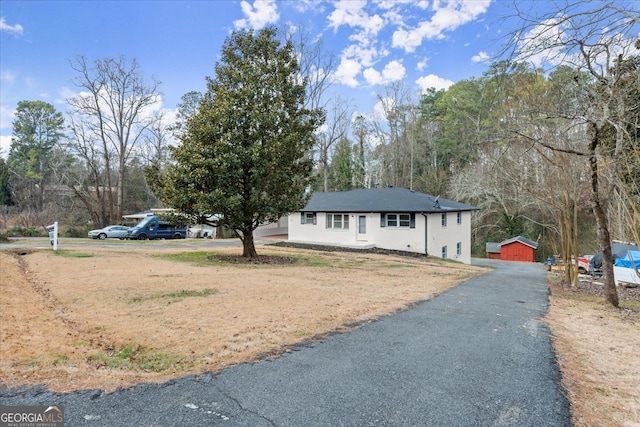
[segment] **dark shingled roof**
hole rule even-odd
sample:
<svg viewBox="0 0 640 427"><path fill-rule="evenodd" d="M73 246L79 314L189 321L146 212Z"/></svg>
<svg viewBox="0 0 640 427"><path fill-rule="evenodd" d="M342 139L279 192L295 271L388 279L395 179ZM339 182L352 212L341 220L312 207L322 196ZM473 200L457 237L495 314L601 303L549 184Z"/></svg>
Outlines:
<svg viewBox="0 0 640 427"><path fill-rule="evenodd" d="M500 246L503 246L517 241L522 243L536 250L538 246L538 243L534 241L525 238L521 236L518 236L513 238L505 240L501 242L500 241Z"/></svg>
<svg viewBox="0 0 640 427"><path fill-rule="evenodd" d="M451 211L467 211L478 210L477 207L407 189L390 187L390 188L359 189L342 192L319 192L313 193L303 212L349 212L362 213L366 212L427 213L439 213Z"/></svg>

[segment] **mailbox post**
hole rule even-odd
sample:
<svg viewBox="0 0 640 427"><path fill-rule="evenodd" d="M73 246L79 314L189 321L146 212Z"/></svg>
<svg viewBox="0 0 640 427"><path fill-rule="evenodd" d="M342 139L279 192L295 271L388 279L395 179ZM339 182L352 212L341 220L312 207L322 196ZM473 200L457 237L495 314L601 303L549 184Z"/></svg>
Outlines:
<svg viewBox="0 0 640 427"><path fill-rule="evenodd" d="M54 251L56 251L58 246L58 223L57 221L53 224L46 227L49 234L50 243L52 246Z"/></svg>

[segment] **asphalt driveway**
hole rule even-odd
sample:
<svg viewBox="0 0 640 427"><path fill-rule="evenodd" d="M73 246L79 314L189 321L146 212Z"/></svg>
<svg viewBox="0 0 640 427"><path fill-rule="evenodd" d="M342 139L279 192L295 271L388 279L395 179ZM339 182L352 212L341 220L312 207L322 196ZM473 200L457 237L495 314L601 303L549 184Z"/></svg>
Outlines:
<svg viewBox="0 0 640 427"><path fill-rule="evenodd" d="M547 326L541 320L547 310L548 296L544 268L539 264L514 263L482 260L496 269L402 313L380 319L350 332L334 335L323 341L301 346L277 359L231 367L216 375L189 376L163 384L145 384L107 394L97 390L58 395L39 388L0 389L0 404L5 405L63 405L65 412L65 426L428 426L570 426L569 404L563 392Z"/></svg>

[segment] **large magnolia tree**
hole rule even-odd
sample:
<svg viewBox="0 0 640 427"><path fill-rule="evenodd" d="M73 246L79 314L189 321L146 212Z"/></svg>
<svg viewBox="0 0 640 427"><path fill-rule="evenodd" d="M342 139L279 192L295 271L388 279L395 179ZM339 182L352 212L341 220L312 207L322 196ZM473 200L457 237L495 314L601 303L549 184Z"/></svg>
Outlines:
<svg viewBox="0 0 640 427"><path fill-rule="evenodd" d="M253 235L254 230L261 224L277 221L282 216L303 207L305 202L305 190L309 185L313 162L307 155L315 142L314 132L324 122L323 110L305 108L305 82L301 77L293 45L289 42L281 45L274 28L269 27L257 33L246 31L233 32L225 41L220 61L215 65L215 78L207 78L208 90L180 133L181 143L173 152L175 162L163 174L153 167L148 170L148 177L162 201L196 222L231 228L243 242L243 257L257 257Z"/></svg>

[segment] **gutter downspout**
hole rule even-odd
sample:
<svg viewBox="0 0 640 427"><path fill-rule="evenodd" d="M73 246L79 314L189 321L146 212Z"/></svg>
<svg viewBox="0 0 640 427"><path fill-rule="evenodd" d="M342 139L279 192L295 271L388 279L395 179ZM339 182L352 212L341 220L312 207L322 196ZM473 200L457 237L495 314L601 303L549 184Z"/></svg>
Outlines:
<svg viewBox="0 0 640 427"><path fill-rule="evenodd" d="M426 214L423 212L420 213L422 214L425 219L425 246L424 251L426 256L430 255L428 253L428 214Z"/></svg>

